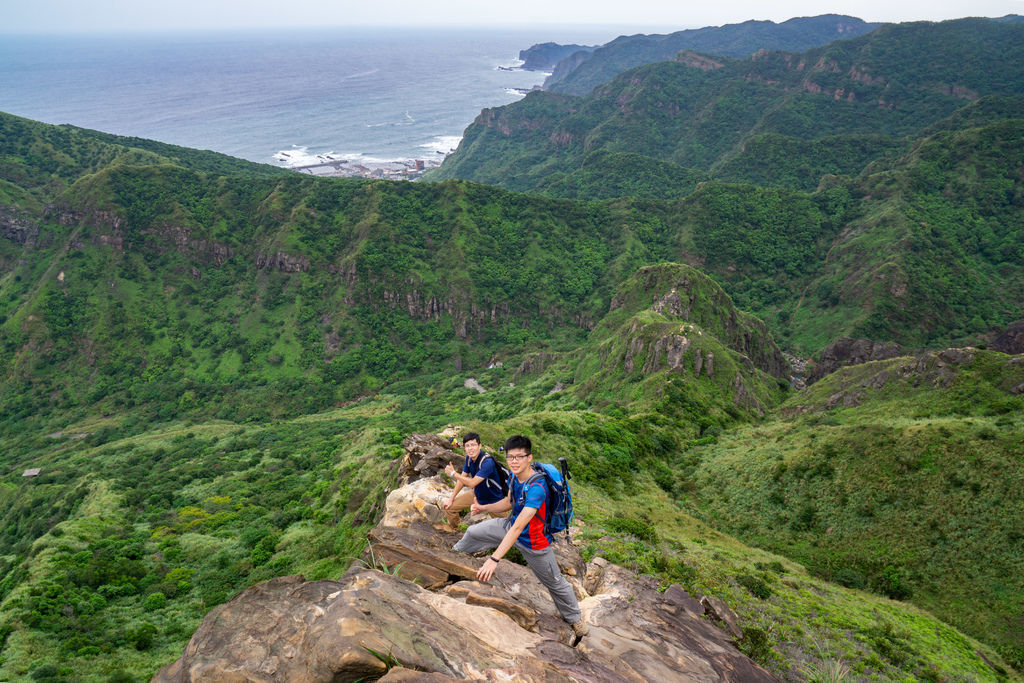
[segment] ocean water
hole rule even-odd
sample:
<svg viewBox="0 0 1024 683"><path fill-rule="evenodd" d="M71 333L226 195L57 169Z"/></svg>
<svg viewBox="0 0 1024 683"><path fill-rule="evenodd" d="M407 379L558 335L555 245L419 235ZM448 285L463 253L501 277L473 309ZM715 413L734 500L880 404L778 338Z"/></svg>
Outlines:
<svg viewBox="0 0 1024 683"><path fill-rule="evenodd" d="M616 37L613 28L555 28L527 29L321 29L178 34L59 36L0 36L0 111L50 123L67 123L97 130L221 152L258 162L299 165L327 156L371 162L419 158L438 161L457 145L464 129L483 108L506 104L524 96L518 90L540 85L546 74L516 70L518 51L542 41L600 44Z"/></svg>

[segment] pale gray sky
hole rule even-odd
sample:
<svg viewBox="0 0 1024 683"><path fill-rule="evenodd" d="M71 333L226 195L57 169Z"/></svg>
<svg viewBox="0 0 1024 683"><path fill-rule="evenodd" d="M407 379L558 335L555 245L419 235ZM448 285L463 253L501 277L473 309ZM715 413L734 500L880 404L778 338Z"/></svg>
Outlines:
<svg viewBox="0 0 1024 683"><path fill-rule="evenodd" d="M0 0L0 33L39 33L320 26L400 25L425 26L490 26L534 24L603 24L652 27L687 28L760 19L783 20L794 17L834 13L852 15L868 21L940 20L968 16L1000 16L1012 13L1024 13L1024 0L780 0L773 2L742 0L720 0L707 3L690 3L673 0L483 0L37 0Z"/></svg>

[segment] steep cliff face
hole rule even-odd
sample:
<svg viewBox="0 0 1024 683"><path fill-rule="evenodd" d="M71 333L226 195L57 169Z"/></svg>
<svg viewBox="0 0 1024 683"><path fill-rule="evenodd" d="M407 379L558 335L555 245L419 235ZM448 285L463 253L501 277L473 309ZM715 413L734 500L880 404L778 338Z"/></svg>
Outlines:
<svg viewBox="0 0 1024 683"><path fill-rule="evenodd" d="M557 65L553 74L544 83L544 89L582 95L621 72L645 64L672 59L675 54L684 50L740 59L761 50L783 50L798 51L846 38L852 38L869 32L879 26L853 17L834 15L795 18L778 24L770 21L749 21L737 24L685 30L663 35L643 35L621 36L586 55L593 60L585 65L573 55Z"/></svg>
<svg viewBox="0 0 1024 683"><path fill-rule="evenodd" d="M12 208L0 205L0 237L22 246L33 246L40 233L39 225L31 217L24 215Z"/></svg>
<svg viewBox="0 0 1024 683"><path fill-rule="evenodd" d="M999 351L1010 354L1019 354L1024 353L1024 321L1017 321L1008 326L995 337L989 346L993 350Z"/></svg>

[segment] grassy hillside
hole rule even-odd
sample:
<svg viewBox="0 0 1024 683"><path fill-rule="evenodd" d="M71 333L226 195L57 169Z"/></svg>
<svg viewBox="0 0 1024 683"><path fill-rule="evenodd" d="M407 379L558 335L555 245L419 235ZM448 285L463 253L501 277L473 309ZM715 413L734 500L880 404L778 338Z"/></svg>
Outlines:
<svg viewBox="0 0 1024 683"><path fill-rule="evenodd" d="M244 420L316 410L362 395L409 374L482 366L528 352L574 349L608 311L616 287L644 265L670 260L697 265L719 282L739 308L758 314L789 349L812 353L842 334L888 338L912 346L963 341L1020 317L1020 228L1020 121L1010 120L965 130L939 130L899 157L873 167L857 180L825 186L813 193L707 182L682 202L572 202L519 195L470 183L414 184L317 179L298 176L216 175L168 163L140 167L116 164L72 181L19 185L7 180L0 244L0 362L5 390L0 409L13 422L99 406L102 411L140 409L147 419L185 414ZM83 168L84 161L72 156L67 168Z"/></svg>
<svg viewBox="0 0 1024 683"><path fill-rule="evenodd" d="M760 547L786 555L825 579L916 603L959 628L994 645L1019 667L1024 658L1024 642L1018 619L1024 606L1021 566L1024 511L1021 504L1024 401L1017 395L1024 384L1024 366L1017 357L977 350L956 350L844 368L790 399L769 422L732 431L717 444L695 449L681 485L689 489L692 508L709 524Z"/></svg>
<svg viewBox="0 0 1024 683"><path fill-rule="evenodd" d="M38 201L83 176L115 165L148 165L169 164L184 165L199 171L224 174L230 173L265 176L282 176L291 173L285 169L246 161L222 154L192 149L139 138L119 136L67 125L54 126L6 114L0 114L0 198L14 186L26 191L21 197L35 196Z"/></svg>
<svg viewBox="0 0 1024 683"><path fill-rule="evenodd" d="M2 483L5 529L29 520L32 510L57 511L38 531L16 525L17 533L5 536L3 577L0 581L1 677L75 681L104 679L143 680L177 656L205 612L246 586L276 575L303 573L309 578L337 577L363 547L363 532L381 510L382 497L393 481L392 462L405 429L438 428L451 419L481 432L489 445L516 431L532 435L542 460L564 455L571 462L586 557L600 555L690 591L721 596L738 612L747 635L739 646L777 674L806 680L827 669L886 679L948 678L1019 680L992 650L910 606L824 583L787 560L746 547L687 516L664 491L673 484L651 466L668 461L683 436L668 419L660 425L644 417L609 417L554 405L541 383L509 382L508 368L475 374L487 391L484 395L461 386L462 377L450 377L416 392L381 395L343 408L270 424L176 423L103 443L103 420L68 425L64 434L23 434L2 454L8 474ZM41 464L44 472L35 479L20 478L20 467ZM517 415L498 420L490 416L511 407Z"/></svg>

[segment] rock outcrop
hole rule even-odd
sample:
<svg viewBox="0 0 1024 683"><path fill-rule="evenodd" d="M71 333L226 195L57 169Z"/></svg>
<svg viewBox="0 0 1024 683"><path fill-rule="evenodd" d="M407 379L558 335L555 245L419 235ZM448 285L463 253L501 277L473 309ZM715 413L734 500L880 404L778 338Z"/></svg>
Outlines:
<svg viewBox="0 0 1024 683"><path fill-rule="evenodd" d="M23 246L33 246L39 234L39 227L34 221L10 208L0 206L0 236Z"/></svg>
<svg viewBox="0 0 1024 683"><path fill-rule="evenodd" d="M686 265L671 263L665 263L641 268L621 286L610 303L609 314L629 315L644 310L651 310L672 319L694 323L715 336L722 344L747 358L758 368L778 378L789 377L790 367L761 320L737 310L725 291L704 274ZM611 315L606 321L617 316Z"/></svg>
<svg viewBox="0 0 1024 683"><path fill-rule="evenodd" d="M842 367L861 364L869 361L886 360L908 353L894 342L882 342L866 339L840 338L824 349L812 372L807 379L807 383L812 383Z"/></svg>
<svg viewBox="0 0 1024 683"><path fill-rule="evenodd" d="M924 352L915 355L895 358L862 367L852 366L840 369L821 384L813 385L807 389L807 393L801 401L786 404L781 410L781 414L787 417L795 415L861 405L872 390L879 390L890 384L900 383L910 387L930 387L938 389L949 388L965 367L973 364L979 353L988 353L971 347ZM1016 387L1005 387L1010 394L1024 393L1024 387L1015 392ZM1009 363L1013 363L1019 359L1011 359Z"/></svg>
<svg viewBox="0 0 1024 683"><path fill-rule="evenodd" d="M395 681L502 680L531 681L768 681L776 679L738 651L732 642L741 634L729 609L720 600L692 598L677 584L660 593L656 582L598 558L585 564L571 541L556 541L558 561L577 594L591 633L573 646L572 630L559 617L549 596L527 567L504 560L490 583L475 580L481 559L450 550L460 533L445 531L428 512L445 488L434 471L455 456L443 438L431 435L415 435L406 440L407 453L400 468L409 484L391 493L385 518L370 534L371 550L338 581L306 581L300 576L280 577L250 588L208 614L178 660L159 671L154 681L353 681L368 678ZM732 636L704 615L713 615L734 628Z"/></svg>
<svg viewBox="0 0 1024 683"><path fill-rule="evenodd" d="M1012 323L999 333L989 345L990 349L1013 355L1024 353L1024 320Z"/></svg>

